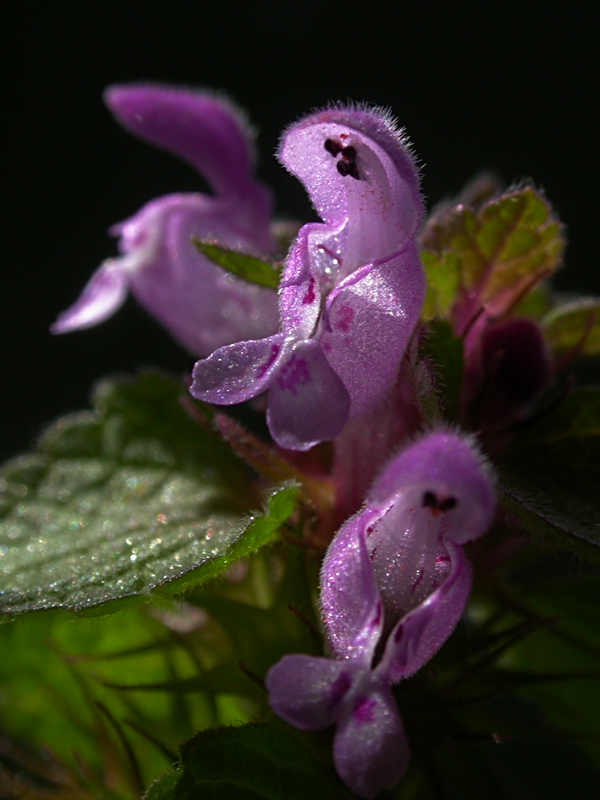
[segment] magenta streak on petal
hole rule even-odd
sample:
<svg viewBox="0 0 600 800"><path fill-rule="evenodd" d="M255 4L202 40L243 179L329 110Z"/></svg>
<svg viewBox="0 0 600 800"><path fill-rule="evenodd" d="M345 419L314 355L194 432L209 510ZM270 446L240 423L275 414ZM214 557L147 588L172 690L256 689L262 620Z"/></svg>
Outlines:
<svg viewBox="0 0 600 800"><path fill-rule="evenodd" d="M418 571L418 575L411 588L411 595L414 594L421 583L423 579L426 571L422 568ZM440 559L436 558L436 563L440 563Z"/></svg>
<svg viewBox="0 0 600 800"><path fill-rule="evenodd" d="M315 285L315 279L311 276L309 281L309 285L303 298L302 299L302 304L305 305L313 303L316 298Z"/></svg>
<svg viewBox="0 0 600 800"><path fill-rule="evenodd" d="M353 713L355 723L359 726L369 722L373 722L376 717L377 701L369 696L357 696L354 702Z"/></svg>
<svg viewBox="0 0 600 800"><path fill-rule="evenodd" d="M313 277L311 277L310 282L305 294L302 299L302 304L305 305L311 304L315 301L316 297L315 286L315 281Z"/></svg>
<svg viewBox="0 0 600 800"><path fill-rule="evenodd" d="M279 353L281 348L278 344L273 344L271 348L271 352L266 362L258 368L256 376L256 380L261 380L272 365L275 361Z"/></svg>
<svg viewBox="0 0 600 800"><path fill-rule="evenodd" d="M376 614L371 622L371 627L378 628L381 624L382 619L383 605L380 601L377 605Z"/></svg>
<svg viewBox="0 0 600 800"><path fill-rule="evenodd" d="M342 672L334 682L329 691L329 696L326 702L326 706L329 711L333 710L347 693L353 683L350 674L347 672Z"/></svg>

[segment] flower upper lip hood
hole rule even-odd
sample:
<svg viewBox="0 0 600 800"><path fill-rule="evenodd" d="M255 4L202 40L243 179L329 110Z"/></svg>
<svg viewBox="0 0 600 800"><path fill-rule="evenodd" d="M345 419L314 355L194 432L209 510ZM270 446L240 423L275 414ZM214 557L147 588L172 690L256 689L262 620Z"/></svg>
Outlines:
<svg viewBox="0 0 600 800"><path fill-rule="evenodd" d="M269 192L253 178L253 138L241 114L223 99L202 92L148 84L113 86L105 92L105 101L119 122L131 133L188 161L205 177L215 194L170 194L150 202L133 217L111 228L111 233L118 236L120 255L101 264L74 305L60 315L52 330L59 333L92 326L111 316L125 300L128 290L194 355L206 355L216 348L249 336L264 336L277 329L276 299L273 292L241 281L221 270L193 247L192 237L219 241L225 247L258 255L270 254L275 246L270 232L271 204Z"/></svg>
<svg viewBox="0 0 600 800"><path fill-rule="evenodd" d="M423 219L424 209L418 172L411 148L403 132L398 130L390 116L382 109L336 106L313 114L290 126L283 134L278 154L283 165L303 183L317 212L327 227L335 230L347 226L342 257L337 265L337 282L362 266L400 251L416 234ZM349 173L339 168L350 163L355 169ZM318 267L320 262L315 258L312 262ZM344 155L349 150L351 158Z"/></svg>
<svg viewBox="0 0 600 800"><path fill-rule="evenodd" d="M371 798L403 777L410 756L402 722L389 686L415 673L430 659L452 633L466 605L471 585L471 569L461 545L483 534L493 519L495 503L491 475L469 439L454 433L441 431L426 435L390 462L370 491L363 510L347 521L337 533L327 552L321 570L321 600L323 619L333 658L314 657L300 654L287 655L268 672L266 683L272 707L280 717L302 729L313 730L335 724L334 757L339 776L361 797Z"/></svg>
<svg viewBox="0 0 600 800"><path fill-rule="evenodd" d="M303 451L340 433L349 417L370 413L394 386L404 350L420 315L426 285L415 242L423 211L417 167L405 139L382 110L340 106L312 114L286 129L278 152L283 165L302 181L323 221L303 226L289 252L279 290L280 332L261 341L245 341L221 349L195 365L192 392L199 399L219 404L240 403L269 389L267 420L271 433L280 446Z"/></svg>

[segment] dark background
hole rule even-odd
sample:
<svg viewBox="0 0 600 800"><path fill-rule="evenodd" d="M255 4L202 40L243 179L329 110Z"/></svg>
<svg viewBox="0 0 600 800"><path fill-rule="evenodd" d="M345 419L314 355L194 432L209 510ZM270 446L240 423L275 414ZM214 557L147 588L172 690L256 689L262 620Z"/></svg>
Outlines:
<svg viewBox="0 0 600 800"><path fill-rule="evenodd" d="M582 3L529 0L493 2L305 2L132 2L67 2L18 6L18 19L5 29L4 129L11 141L5 156L2 315L3 368L0 447L3 458L28 446L48 419L85 406L91 383L100 376L154 364L178 373L191 368L192 360L131 300L110 322L85 332L53 337L47 331L57 313L73 302L94 268L116 249L105 233L109 225L130 215L149 199L171 191L195 191L203 186L189 167L131 137L116 125L100 100L106 84L146 79L222 89L248 110L259 131L260 175L276 192L278 213L303 217L310 213L302 188L272 158L279 132L287 123L328 101L347 98L391 106L409 134L424 165L424 188L430 204L457 190L481 168L494 168L507 182L528 176L545 189L568 226L567 268L555 279L559 289L600 294L600 275L596 253L600 219L598 215L597 32Z"/></svg>

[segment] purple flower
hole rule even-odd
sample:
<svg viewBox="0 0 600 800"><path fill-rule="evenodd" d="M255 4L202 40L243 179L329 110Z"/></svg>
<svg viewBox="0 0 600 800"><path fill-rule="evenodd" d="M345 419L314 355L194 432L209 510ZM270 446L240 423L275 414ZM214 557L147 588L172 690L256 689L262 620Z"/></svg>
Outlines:
<svg viewBox="0 0 600 800"><path fill-rule="evenodd" d="M418 172L406 141L388 117L378 109L336 107L313 114L290 127L283 135L279 155L282 164L303 182L323 222L304 225L288 255L279 293L280 333L257 341L244 341L222 348L195 365L192 395L217 405L243 402L269 389L267 420L271 433L281 447L305 451L319 442L332 439L340 433L348 418L370 413L392 388L408 341L420 315L425 289L424 278L415 238L423 215Z"/></svg>
<svg viewBox="0 0 600 800"><path fill-rule="evenodd" d="M447 431L429 434L397 456L374 483L363 510L350 519L335 536L324 559L321 575L321 603L332 659L296 654L286 656L268 672L266 683L272 707L281 718L302 729L313 730L335 724L334 761L340 777L359 797L370 798L399 781L407 768L410 754L402 723L390 686L415 673L429 660L451 634L466 606L471 584L470 565L460 546L484 533L494 513L494 493L486 467L468 439Z"/></svg>
<svg viewBox="0 0 600 800"><path fill-rule="evenodd" d="M60 315L52 329L55 334L92 326L111 316L124 303L128 290L194 355L207 355L216 348L248 337L268 335L277 329L277 300L274 292L232 277L199 253L191 242L192 237L217 241L225 247L257 255L271 253L274 245L270 233L271 203L268 191L254 180L252 173L253 150L251 134L242 116L225 101L200 92L152 85L113 86L105 92L105 102L128 131L190 162L209 183L215 194L173 194L151 201L134 216L110 229L119 238L120 255L104 262L91 279L74 305Z"/></svg>

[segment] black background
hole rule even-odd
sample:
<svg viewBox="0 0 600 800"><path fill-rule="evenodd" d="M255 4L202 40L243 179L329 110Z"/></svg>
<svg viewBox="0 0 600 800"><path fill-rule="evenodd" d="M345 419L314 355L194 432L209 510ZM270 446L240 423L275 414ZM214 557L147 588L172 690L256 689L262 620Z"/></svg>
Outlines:
<svg viewBox="0 0 600 800"><path fill-rule="evenodd" d="M203 185L189 167L123 133L103 106L100 93L107 84L145 79L222 89L247 110L259 131L259 174L276 192L278 213L306 218L310 211L302 189L272 157L280 130L292 120L329 101L351 99L391 106L409 134L424 165L424 189L430 205L460 187L481 168L492 168L508 182L528 176L545 189L568 226L567 266L555 280L559 289L600 294L600 274L596 252L600 219L598 215L597 32L582 3L529 0L494 2L294 2L132 2L67 2L20 4L5 32L4 130L11 142L5 149L2 269L3 382L0 394L1 456L9 456L28 446L47 420L86 405L91 383L100 376L154 364L175 372L188 371L193 361L131 300L110 322L85 332L53 337L47 331L56 314L72 302L95 267L116 249L105 233L109 225L132 214L149 199L171 191L197 191Z"/></svg>

